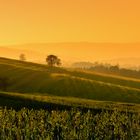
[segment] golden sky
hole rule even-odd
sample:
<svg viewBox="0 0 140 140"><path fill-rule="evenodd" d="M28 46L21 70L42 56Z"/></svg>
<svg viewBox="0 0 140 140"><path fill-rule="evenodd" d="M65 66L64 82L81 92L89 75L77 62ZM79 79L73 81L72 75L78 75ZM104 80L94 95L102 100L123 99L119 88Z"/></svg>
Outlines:
<svg viewBox="0 0 140 140"><path fill-rule="evenodd" d="M79 42L81 41L94 42L140 42L140 0L0 0L0 45L15 44L42 42Z"/></svg>

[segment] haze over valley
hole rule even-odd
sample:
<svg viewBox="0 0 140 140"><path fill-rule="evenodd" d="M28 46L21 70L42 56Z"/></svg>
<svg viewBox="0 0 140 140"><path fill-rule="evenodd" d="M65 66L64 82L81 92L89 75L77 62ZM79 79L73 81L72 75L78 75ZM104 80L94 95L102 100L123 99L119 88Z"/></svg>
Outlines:
<svg viewBox="0 0 140 140"><path fill-rule="evenodd" d="M40 63L45 63L45 59L47 55L52 54L54 54L58 56L62 59L63 65L64 66L71 66L72 63L79 62L89 62L93 63L97 61L101 63L109 63L114 65L118 64L122 67L131 68L136 69L134 68L139 68L140 64L140 43L94 43L82 42L79 42L75 43L38 43L28 44L18 45L4 46L0 47L0 56L1 56L9 58L19 59L19 55L23 52L26 56L28 62L29 61Z"/></svg>
<svg viewBox="0 0 140 140"><path fill-rule="evenodd" d="M0 140L92 140L140 140L140 0L0 0Z"/></svg>

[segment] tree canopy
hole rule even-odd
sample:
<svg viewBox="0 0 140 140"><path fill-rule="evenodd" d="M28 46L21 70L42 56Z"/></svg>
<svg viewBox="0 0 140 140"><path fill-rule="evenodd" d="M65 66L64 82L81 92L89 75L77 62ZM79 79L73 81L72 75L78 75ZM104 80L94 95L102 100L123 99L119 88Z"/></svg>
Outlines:
<svg viewBox="0 0 140 140"><path fill-rule="evenodd" d="M46 59L46 61L49 67L50 66L60 66L61 64L61 59L60 59L55 55L48 55Z"/></svg>
<svg viewBox="0 0 140 140"><path fill-rule="evenodd" d="M20 54L19 58L21 61L25 61L26 59L25 54L21 53L23 54Z"/></svg>

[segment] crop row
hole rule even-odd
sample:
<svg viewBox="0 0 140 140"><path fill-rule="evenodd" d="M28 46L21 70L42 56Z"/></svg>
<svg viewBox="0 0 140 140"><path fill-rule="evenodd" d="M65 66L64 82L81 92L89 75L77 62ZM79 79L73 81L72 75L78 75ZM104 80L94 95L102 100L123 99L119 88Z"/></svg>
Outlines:
<svg viewBox="0 0 140 140"><path fill-rule="evenodd" d="M25 140L23 139L30 140L113 140L140 140L140 114L132 114L125 112L120 112L116 110L112 112L101 112L100 114L96 114L90 111L86 112L81 112L83 111L73 109L70 111L52 111L50 112L46 110L30 110L24 108L17 112L11 108L10 110L6 109L1 109L0 114L0 139L3 140Z"/></svg>

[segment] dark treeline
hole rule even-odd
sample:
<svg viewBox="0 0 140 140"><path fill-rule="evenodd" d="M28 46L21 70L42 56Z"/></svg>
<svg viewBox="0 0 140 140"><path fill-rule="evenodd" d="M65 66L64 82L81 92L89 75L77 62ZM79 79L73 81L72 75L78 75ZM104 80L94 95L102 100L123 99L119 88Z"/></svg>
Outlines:
<svg viewBox="0 0 140 140"><path fill-rule="evenodd" d="M137 70L133 70L125 68L120 68L119 65L114 65L106 64L102 64L96 63L95 65L89 68L86 69L91 70L103 73L112 74L116 74L117 75L129 77L136 78L140 79L140 69L139 71Z"/></svg>

